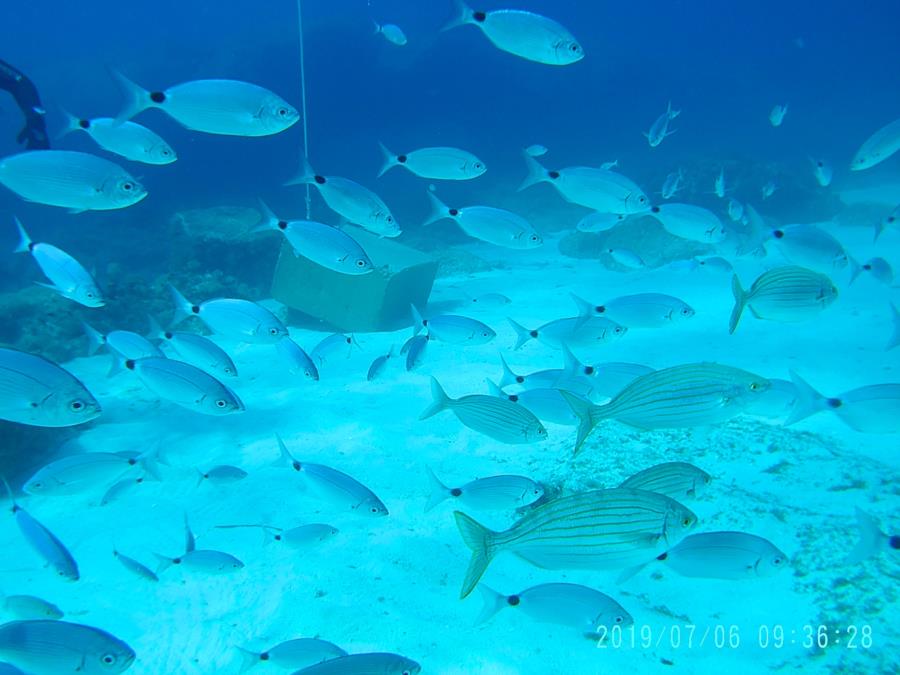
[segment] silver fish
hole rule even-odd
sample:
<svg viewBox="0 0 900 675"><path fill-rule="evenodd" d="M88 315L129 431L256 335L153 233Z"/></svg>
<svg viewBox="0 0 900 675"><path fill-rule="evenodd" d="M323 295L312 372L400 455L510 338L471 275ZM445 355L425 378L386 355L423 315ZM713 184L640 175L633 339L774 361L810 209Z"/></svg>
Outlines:
<svg viewBox="0 0 900 675"><path fill-rule="evenodd" d="M431 381L432 404L419 416L420 421L426 419L444 410L451 410L462 424L497 441L510 444L522 444L542 441L547 438L547 431L536 416L525 408L509 401L486 395L469 395L456 399L449 398L436 379L432 376Z"/></svg>
<svg viewBox="0 0 900 675"><path fill-rule="evenodd" d="M772 269L764 273L755 280L748 292L743 289L736 274L732 278L732 291L736 301L729 320L729 333L734 333L745 307L749 307L756 318L781 322L795 322L804 321L816 316L837 299L838 290L827 276L811 270L796 266L786 266Z"/></svg>
<svg viewBox="0 0 900 675"><path fill-rule="evenodd" d="M300 116L297 110L273 92L254 84L237 80L215 79L190 81L175 85L163 91L148 91L118 72L113 72L126 98L124 108L116 118L117 124L127 120L148 108L157 107L188 129L214 134L256 137L280 133L297 123Z"/></svg>
<svg viewBox="0 0 900 675"><path fill-rule="evenodd" d="M118 500L124 494L129 492L144 482L144 476L136 478L129 478L123 479L114 484L105 492L100 501L100 505L103 506Z"/></svg>
<svg viewBox="0 0 900 675"><path fill-rule="evenodd" d="M859 539L845 560L846 564L857 564L884 551L900 549L900 536L891 536L882 532L877 521L874 517L857 507L855 508L859 535Z"/></svg>
<svg viewBox="0 0 900 675"><path fill-rule="evenodd" d="M671 198L681 190L683 186L683 172L680 168L678 171L667 174L660 192L662 198L667 200Z"/></svg>
<svg viewBox="0 0 900 675"><path fill-rule="evenodd" d="M513 301L509 297L500 293L486 293L469 298L470 302L479 307L492 308L498 308L509 304Z"/></svg>
<svg viewBox="0 0 900 675"><path fill-rule="evenodd" d="M704 208L688 204L670 202L652 207L651 213L662 225L665 230L676 237L711 244L722 242L726 236L726 229L716 214Z"/></svg>
<svg viewBox="0 0 900 675"><path fill-rule="evenodd" d="M129 571L133 574L148 581L159 581L157 574L138 561L114 549L113 556Z"/></svg>
<svg viewBox="0 0 900 675"><path fill-rule="evenodd" d="M476 178L484 174L486 170L484 163L471 153L457 148L449 147L427 147L400 154L393 153L384 144L378 143L384 157L384 162L378 174L379 177L395 166L401 166L418 176L426 178L444 180L468 180Z"/></svg>
<svg viewBox="0 0 900 675"><path fill-rule="evenodd" d="M583 377L580 372L575 372L565 369L550 369L532 372L526 375L517 374L512 371L501 353L500 357L503 371L499 384L502 389L512 385L520 385L526 389L549 388L564 389L580 396L588 397L593 394L593 385L589 380Z"/></svg>
<svg viewBox="0 0 900 675"><path fill-rule="evenodd" d="M264 202L260 201L260 208L262 212L262 222L253 231L278 231L282 233L297 255L304 257L326 268L339 273L351 275L367 274L374 270L374 265L360 244L344 231L335 227L314 221L302 220L287 221L276 216Z"/></svg>
<svg viewBox="0 0 900 675"><path fill-rule="evenodd" d="M545 64L559 66L572 64L582 59L584 55L583 49L570 32L558 23L546 17L530 12L519 10L474 11L461 0L455 0L456 14L441 30L445 31L463 25L470 24L480 28L489 41L499 49L527 60Z"/></svg>
<svg viewBox="0 0 900 675"><path fill-rule="evenodd" d="M76 561L62 542L47 528L16 503L10 488L4 481L4 485L12 503L12 512L16 519L16 523L29 546L60 576L69 581L77 581L80 577Z"/></svg>
<svg viewBox="0 0 900 675"><path fill-rule="evenodd" d="M832 411L846 424L855 430L866 433L900 433L900 384L894 383L864 386L843 393L835 397L828 397L821 394L795 372L791 370L790 374L797 391L797 399L785 425L793 424L813 414L828 410Z"/></svg>
<svg viewBox="0 0 900 675"><path fill-rule="evenodd" d="M601 592L585 586L567 583L546 583L526 589L516 594L505 596L482 584L477 586L482 596L483 606L474 623L480 624L489 620L505 607L512 607L523 612L536 622L558 624L572 628L589 637L593 637L604 627L608 630L615 626L628 626L634 624L634 619L616 600Z"/></svg>
<svg viewBox="0 0 900 675"><path fill-rule="evenodd" d="M275 535L275 540L282 541L287 545L296 549L305 549L316 543L325 541L339 534L339 530L331 525L323 523L311 523L284 530Z"/></svg>
<svg viewBox="0 0 900 675"><path fill-rule="evenodd" d="M564 345L564 371L566 375L558 379L554 385L558 389L565 390L574 394L579 394L572 389L581 389L582 387L572 387L572 382L578 382L589 388L585 394L582 390L581 396L588 398L603 397L610 398L616 395L636 378L654 371L653 368L640 364L621 362L608 362L590 365L581 362L571 351L568 347Z"/></svg>
<svg viewBox="0 0 900 675"><path fill-rule="evenodd" d="M447 499L453 499L464 506L477 510L492 510L513 509L529 505L542 497L545 491L541 484L525 476L513 475L499 475L476 479L459 487L451 488L443 484L429 467L427 469L431 489L431 493L425 508L426 513Z"/></svg>
<svg viewBox="0 0 900 675"><path fill-rule="evenodd" d="M728 215L731 220L738 223L742 221L744 214L744 205L733 198L729 198L727 209Z"/></svg>
<svg viewBox="0 0 900 675"><path fill-rule="evenodd" d="M214 377L192 365L170 359L149 357L141 359L125 361L125 368L136 373L141 380L147 387L161 398L187 409L207 415L223 415L245 411L244 405L235 393Z"/></svg>
<svg viewBox="0 0 900 675"><path fill-rule="evenodd" d="M870 168L882 162L900 150L900 118L883 127L874 133L864 142L851 161L851 170L858 171Z"/></svg>
<svg viewBox="0 0 900 675"><path fill-rule="evenodd" d="M0 657L7 660L31 673L42 674L82 673L86 675L94 675L120 673L130 668L136 656L135 652L124 642L107 632L90 626L62 621L44 620L15 621L0 625Z"/></svg>
<svg viewBox="0 0 900 675"><path fill-rule="evenodd" d="M544 240L524 218L504 209L485 206L473 206L461 208L450 208L431 192L427 192L433 211L422 225L427 225L448 217L455 221L464 232L471 237L499 246L512 249L532 249L542 246Z"/></svg>
<svg viewBox="0 0 900 675"><path fill-rule="evenodd" d="M545 146L538 144L534 144L525 148L525 152L529 155L533 157L539 157L547 154L548 150Z"/></svg>
<svg viewBox="0 0 900 675"><path fill-rule="evenodd" d="M237 482L246 478L249 474L241 468L230 465L216 465L205 471L198 469L198 485L205 481L215 484L229 484Z"/></svg>
<svg viewBox="0 0 900 675"><path fill-rule="evenodd" d="M304 484L328 501L344 508L348 508L359 515L380 517L389 515L388 509L372 490L345 473L324 465L299 461L291 455L281 437L276 434L281 456L281 461L305 478Z"/></svg>
<svg viewBox="0 0 900 675"><path fill-rule="evenodd" d="M673 296L657 293L643 293L617 297L598 305L593 304L573 294L570 295L578 308L580 316L587 318L593 316L605 317L615 322L630 328L652 328L669 325L695 316L695 310L685 302Z"/></svg>
<svg viewBox="0 0 900 675"><path fill-rule="evenodd" d="M711 476L701 469L691 464L683 462L667 462L647 468L631 476L621 483L620 487L645 490L665 495L677 500L695 498L702 493L712 480Z"/></svg>
<svg viewBox="0 0 900 675"><path fill-rule="evenodd" d="M0 609L18 620L41 619L58 620L64 616L64 612L55 605L38 597L27 595L9 595L0 597Z"/></svg>
<svg viewBox="0 0 900 675"><path fill-rule="evenodd" d="M874 240L877 241L882 232L889 227L895 227L900 221L900 205L898 205L884 218L876 224L875 229Z"/></svg>
<svg viewBox="0 0 900 675"><path fill-rule="evenodd" d="M714 182L714 188L712 192L719 198L724 198L728 190L726 183L724 171L724 167L722 167Z"/></svg>
<svg viewBox="0 0 900 675"><path fill-rule="evenodd" d="M301 375L308 380L315 381L319 381L319 372L312 358L290 337L286 337L276 342L276 349L282 357L283 361L287 364L288 370L292 375Z"/></svg>
<svg viewBox="0 0 900 675"><path fill-rule="evenodd" d="M73 212L120 209L136 204L147 196L146 188L123 168L105 159L81 152L54 150L28 151L0 159L0 183L25 200L69 209Z"/></svg>
<svg viewBox="0 0 900 675"><path fill-rule="evenodd" d="M616 247L606 249L606 251L613 259L617 263L631 269L641 269L646 267L646 263L635 251L625 248Z"/></svg>
<svg viewBox="0 0 900 675"><path fill-rule="evenodd" d="M847 267L849 258L842 244L833 236L817 226L808 224L792 224L771 231L770 244L792 263L820 272L827 273Z"/></svg>
<svg viewBox="0 0 900 675"><path fill-rule="evenodd" d="M669 130L668 126L670 121L674 119L680 114L681 110L673 110L670 102L667 103L667 111L658 117L651 126L648 132L643 133L651 148L657 147L666 137L675 133L675 130Z"/></svg>
<svg viewBox="0 0 900 675"><path fill-rule="evenodd" d="M411 305L411 311L413 319L413 335L417 335L423 328L427 331L429 339L460 345L478 345L485 344L493 340L496 335L495 331L481 321L467 317L455 315L439 315L424 319L416 307Z"/></svg>
<svg viewBox="0 0 900 675"><path fill-rule="evenodd" d="M346 352L344 358L349 359L351 355L353 346L359 346L354 336L336 333L323 338L313 349L311 353L311 357L318 368L323 366L337 354L342 352Z"/></svg>
<svg viewBox="0 0 900 675"><path fill-rule="evenodd" d="M285 185L307 184L315 186L328 207L351 223L358 225L369 231L384 237L398 237L401 233L400 226L385 203L374 192L351 180L342 177L317 175L305 159L303 167L297 175L285 183Z"/></svg>
<svg viewBox="0 0 900 675"><path fill-rule="evenodd" d="M120 368L119 361L149 357L165 358L165 354L145 337L134 332L114 330L104 335L85 322L82 326L88 339L88 354L92 355L103 346L107 346L113 355L113 364L110 371L110 375Z"/></svg>
<svg viewBox="0 0 900 675"><path fill-rule="evenodd" d="M752 404L745 409L746 414L757 415L771 419L787 417L794 407L797 397L797 388L791 381L775 378L770 378L770 387Z"/></svg>
<svg viewBox="0 0 900 675"><path fill-rule="evenodd" d="M375 358L371 364L367 372L367 381L372 381L379 378L385 371L388 362L393 356L394 352L394 348L392 345L387 354L383 354Z"/></svg>
<svg viewBox="0 0 900 675"><path fill-rule="evenodd" d="M516 333L517 339L514 349L517 350L532 339L536 339L552 348L561 349L563 345L579 345L594 346L623 337L627 332L628 328L604 317L572 317L551 321L535 329L529 329L509 318L506 318Z"/></svg>
<svg viewBox="0 0 900 675"><path fill-rule="evenodd" d="M776 104L771 110L768 117L770 122L773 127L779 127L783 122L785 116L788 110L788 104Z"/></svg>
<svg viewBox="0 0 900 675"><path fill-rule="evenodd" d="M762 199L765 200L772 196L778 188L778 186L773 180L769 180L762 186L761 191Z"/></svg>
<svg viewBox="0 0 900 675"><path fill-rule="evenodd" d="M18 218L14 218L19 234L19 243L14 252L30 253L46 277L50 280L51 284L40 284L56 292L61 296L87 307L95 308L105 306L105 301L94 279L77 260L64 251L50 244L32 242Z"/></svg>
<svg viewBox="0 0 900 675"><path fill-rule="evenodd" d="M389 42L398 46L403 46L407 44L407 38L406 36L400 27L394 24L379 24L375 21L375 34L380 34Z"/></svg>
<svg viewBox="0 0 900 675"><path fill-rule="evenodd" d="M244 568L244 563L233 555L222 551L207 549L197 549L194 536L185 518L185 538L186 542L184 554L173 558L155 554L160 563L156 574L160 574L171 566L181 566L189 570L206 574L229 574Z"/></svg>
<svg viewBox="0 0 900 675"><path fill-rule="evenodd" d="M601 232L610 230L627 219L627 215L611 213L593 212L580 220L576 225L576 230L582 232Z"/></svg>
<svg viewBox="0 0 900 675"><path fill-rule="evenodd" d="M650 207L649 199L634 182L622 175L609 170L578 166L555 170L548 170L529 155L525 155L528 174L519 187L519 191L541 182L549 182L562 196L565 200L601 212L624 214L632 214L646 212Z"/></svg>
<svg viewBox="0 0 900 675"><path fill-rule="evenodd" d="M646 563L679 542L697 524L697 517L688 509L670 498L660 494L623 488L616 488L580 493L555 499L532 509L511 527L501 532L491 531L458 510L454 514L463 540L473 552L460 595L463 599L472 591L492 560L501 552L509 552L539 567L546 569L615 569Z"/></svg>
<svg viewBox="0 0 900 675"><path fill-rule="evenodd" d="M682 576L719 579L738 580L756 577L767 577L775 574L787 567L788 557L769 541L761 537L743 532L706 532L687 536L681 542L658 557L668 567Z"/></svg>
<svg viewBox="0 0 900 675"><path fill-rule="evenodd" d="M827 187L831 184L833 177L833 169L829 163L823 159L810 157L809 159L812 165L814 178L821 187Z"/></svg>
<svg viewBox="0 0 900 675"><path fill-rule="evenodd" d="M420 664L402 655L391 653L357 653L329 659L320 663L295 671L292 675L416 675L421 672Z"/></svg>
<svg viewBox="0 0 900 675"><path fill-rule="evenodd" d="M71 455L52 461L33 474L23 485L23 491L33 495L51 496L76 494L96 487L114 482L128 472L134 470L154 472L152 464L155 451L137 455L131 453L91 452Z"/></svg>
<svg viewBox="0 0 900 675"><path fill-rule="evenodd" d="M346 651L331 642L316 638L296 638L279 643L261 652L239 648L243 660L241 673L260 663L271 663L281 668L297 669L338 657L347 655Z"/></svg>
<svg viewBox="0 0 900 675"><path fill-rule="evenodd" d="M166 342L182 360L198 367L215 376L233 378L238 376L238 370L229 355L220 347L207 337L194 333L165 330L150 316L151 335ZM125 354L126 358L138 359L142 356L132 356Z"/></svg>
<svg viewBox="0 0 900 675"><path fill-rule="evenodd" d="M177 160L177 153L160 136L146 127L130 121L119 123L114 118L100 118L90 119L78 118L63 110L66 118L66 125L60 135L62 136L74 131L85 131L101 148L130 160L155 165L167 165Z"/></svg>
<svg viewBox="0 0 900 675"><path fill-rule="evenodd" d="M769 385L768 380L743 370L714 363L691 363L658 370L636 378L606 404L585 406L582 400L564 393L570 404L581 419L574 452L578 454L585 440L598 422L607 419L614 419L627 425L642 429L680 428L715 424L727 421L744 411Z"/></svg>
<svg viewBox="0 0 900 675"><path fill-rule="evenodd" d="M427 335L415 335L409 338L404 344L401 349L401 355L405 353L406 357L405 365L408 372L417 368L424 362L425 350L429 341L429 336Z"/></svg>
<svg viewBox="0 0 900 675"><path fill-rule="evenodd" d="M0 347L0 419L35 426L58 427L72 426L85 423L98 417L101 413L101 406L78 379L54 363L40 356Z"/></svg>
<svg viewBox="0 0 900 675"><path fill-rule="evenodd" d="M891 286L894 280L894 276L892 268L889 262L883 258L879 257L874 257L861 264L852 261L852 271L849 284L852 284L861 273L866 272L879 282L887 286Z"/></svg>
<svg viewBox="0 0 900 675"><path fill-rule="evenodd" d="M543 388L527 389L517 393L508 394L504 392L494 383L489 378L486 382L490 395L521 405L530 411L540 420L558 424L575 426L579 425L579 419L561 393L560 389L551 387ZM590 402L585 399L586 404Z"/></svg>
<svg viewBox="0 0 900 675"><path fill-rule="evenodd" d="M280 320L267 309L253 302L241 299L221 298L208 300L197 306L188 301L173 285L169 289L176 307L175 324L193 315L197 316L215 333L244 342L265 344L274 343L288 336L288 330Z"/></svg>

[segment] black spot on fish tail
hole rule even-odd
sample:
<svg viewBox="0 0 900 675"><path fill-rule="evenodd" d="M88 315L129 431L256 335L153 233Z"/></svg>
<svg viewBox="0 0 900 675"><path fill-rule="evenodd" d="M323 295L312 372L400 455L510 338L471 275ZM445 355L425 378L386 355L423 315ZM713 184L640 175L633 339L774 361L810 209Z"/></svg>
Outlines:
<svg viewBox="0 0 900 675"><path fill-rule="evenodd" d="M780 239L784 237L785 234L783 230L778 229L773 231L773 235L776 239Z"/></svg>
<svg viewBox="0 0 900 675"><path fill-rule="evenodd" d="M650 210L654 213L659 213L660 211L660 207L658 206L653 206Z"/></svg>
<svg viewBox="0 0 900 675"><path fill-rule="evenodd" d="M288 224L287 221L278 221L277 226L279 229L283 230L287 229Z"/></svg>
<svg viewBox="0 0 900 675"><path fill-rule="evenodd" d="M517 376L516 375L515 380L517 384L521 384L525 382L525 377L523 376Z"/></svg>
<svg viewBox="0 0 900 675"><path fill-rule="evenodd" d="M172 339L173 337L173 333L168 331L164 333L164 338L167 339Z"/></svg>
<svg viewBox="0 0 900 675"><path fill-rule="evenodd" d="M262 661L268 661L270 657L269 653L268 652L264 652L260 654L259 655L259 659Z"/></svg>
<svg viewBox="0 0 900 675"><path fill-rule="evenodd" d="M510 606L516 606L521 603L520 602L520 597L517 595L512 595L508 596L507 601Z"/></svg>
<svg viewBox="0 0 900 675"><path fill-rule="evenodd" d="M314 175L314 180L317 184L321 185L326 183L326 181L325 177L318 175Z"/></svg>
<svg viewBox="0 0 900 675"><path fill-rule="evenodd" d="M458 497L462 495L462 490L459 488L454 488L450 490L450 492L451 496L456 497Z"/></svg>
<svg viewBox="0 0 900 675"><path fill-rule="evenodd" d="M537 330L528 331L531 338L537 338L538 336L538 332Z"/></svg>
<svg viewBox="0 0 900 675"><path fill-rule="evenodd" d="M82 119L78 121L78 126L83 129L88 129L90 126L90 121L86 119Z"/></svg>
<svg viewBox="0 0 900 675"><path fill-rule="evenodd" d="M900 535L894 535L889 538L889 544L890 548L895 549L895 550L900 549Z"/></svg>
<svg viewBox="0 0 900 675"><path fill-rule="evenodd" d="M589 365L584 367L583 372L586 375L593 375L595 371L595 367Z"/></svg>
<svg viewBox="0 0 900 675"><path fill-rule="evenodd" d="M548 176L552 179L558 179L560 175L559 171L554 170L548 172Z"/></svg>
<svg viewBox="0 0 900 675"><path fill-rule="evenodd" d="M459 214L459 210L454 208L452 208L448 210L449 214L449 215L455 217Z"/></svg>
<svg viewBox="0 0 900 675"><path fill-rule="evenodd" d="M601 305L594 308L596 313L600 314L605 312L606 311L606 307Z"/></svg>
<svg viewBox="0 0 900 675"><path fill-rule="evenodd" d="M655 559L662 561L666 560L668 555L668 553L666 552L661 554Z"/></svg>
<svg viewBox="0 0 900 675"><path fill-rule="evenodd" d="M191 310L192 313L197 314L200 312L200 307L197 305L192 305Z"/></svg>
<svg viewBox="0 0 900 675"><path fill-rule="evenodd" d="M277 541L281 541L282 539L282 535L278 534L274 535L274 540ZM261 657L264 661L266 657L267 658L268 658L267 654L264 659L262 655L261 656Z"/></svg>
<svg viewBox="0 0 900 675"><path fill-rule="evenodd" d="M131 359L127 360L126 360L124 364L125 368L129 369L130 370L134 370L135 368L135 361Z"/></svg>
<svg viewBox="0 0 900 675"><path fill-rule="evenodd" d="M512 402L516 402L519 400L519 396L514 394L510 394L512 395L508 395L508 400L510 400Z"/></svg>
<svg viewBox="0 0 900 675"><path fill-rule="evenodd" d="M842 407L842 401L838 398L830 398L826 400L826 405L830 408L834 409Z"/></svg>
<svg viewBox="0 0 900 675"><path fill-rule="evenodd" d="M166 101L166 96L164 92L152 92L150 95L150 99L155 103L160 104Z"/></svg>
<svg viewBox="0 0 900 675"><path fill-rule="evenodd" d="M474 13L473 11L473 16L474 20L480 23L485 21L486 19L486 13L483 11L475 11Z"/></svg>
<svg viewBox="0 0 900 675"><path fill-rule="evenodd" d="M400 155L397 157L397 161L402 164L402 163L406 163L408 159L406 155Z"/></svg>

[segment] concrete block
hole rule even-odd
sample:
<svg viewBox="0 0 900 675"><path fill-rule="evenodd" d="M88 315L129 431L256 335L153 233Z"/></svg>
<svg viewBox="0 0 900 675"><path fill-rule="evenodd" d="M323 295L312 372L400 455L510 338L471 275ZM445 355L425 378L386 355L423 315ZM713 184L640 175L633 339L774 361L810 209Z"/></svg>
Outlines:
<svg viewBox="0 0 900 675"><path fill-rule="evenodd" d="M272 284L272 295L274 299L312 318L326 323L335 329L348 332L370 332L396 329L411 325L410 304L423 307L427 304L437 269L437 262L423 253L397 243L390 239L379 237L359 228L347 226L346 230L364 249L375 266L375 270L366 275L346 275L325 268L301 256L297 256L286 240L282 245Z"/></svg>

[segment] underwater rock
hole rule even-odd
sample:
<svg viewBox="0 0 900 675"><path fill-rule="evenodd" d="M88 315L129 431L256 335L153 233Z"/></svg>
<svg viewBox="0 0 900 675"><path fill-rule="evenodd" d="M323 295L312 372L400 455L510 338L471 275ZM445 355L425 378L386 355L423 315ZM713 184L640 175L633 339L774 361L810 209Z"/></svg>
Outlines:
<svg viewBox="0 0 900 675"><path fill-rule="evenodd" d="M253 208L234 206L215 206L206 208L190 209L175 213L170 219L170 223L181 228L188 237L202 241L221 241L233 243L241 243L258 240L259 236L250 232L259 223L261 215L257 209Z"/></svg>

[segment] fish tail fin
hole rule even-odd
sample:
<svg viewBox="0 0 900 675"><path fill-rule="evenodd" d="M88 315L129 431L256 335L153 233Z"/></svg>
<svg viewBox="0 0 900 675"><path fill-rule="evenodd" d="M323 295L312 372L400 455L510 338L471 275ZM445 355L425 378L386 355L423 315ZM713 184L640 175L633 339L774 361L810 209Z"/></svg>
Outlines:
<svg viewBox="0 0 900 675"><path fill-rule="evenodd" d="M584 373L585 366L570 349L567 343L563 342L561 344L564 360L564 365L563 369L567 374L580 375Z"/></svg>
<svg viewBox="0 0 900 675"><path fill-rule="evenodd" d="M384 144L379 141L378 145L383 155L384 159L383 163L376 177L380 177L390 169L398 164L398 156L387 148Z"/></svg>
<svg viewBox="0 0 900 675"><path fill-rule="evenodd" d="M517 191L521 191L529 187L538 183L548 181L549 177L548 172L536 159L525 153L524 156L527 170L527 174L517 189Z"/></svg>
<svg viewBox="0 0 900 675"><path fill-rule="evenodd" d="M112 360L106 376L111 377L119 373L128 368L128 361L123 354L111 348L108 349Z"/></svg>
<svg viewBox="0 0 900 675"><path fill-rule="evenodd" d="M500 398L506 398L506 396L502 390L500 386L499 386L489 378L485 378L485 383L487 387L489 395Z"/></svg>
<svg viewBox="0 0 900 675"><path fill-rule="evenodd" d="M414 304L410 304L411 315L413 320L413 336L418 335L420 331L424 328L424 320L421 314Z"/></svg>
<svg viewBox="0 0 900 675"><path fill-rule="evenodd" d="M115 124L121 124L130 119L142 111L150 107L157 107L152 99L149 92L120 72L112 69L110 71L113 77L116 81L125 97L125 102L122 109L115 119Z"/></svg>
<svg viewBox="0 0 900 675"><path fill-rule="evenodd" d="M157 565L155 571L154 569L155 574L159 575L166 571L170 567L175 564L173 559L163 555L153 552L152 554L157 560Z"/></svg>
<svg viewBox="0 0 900 675"><path fill-rule="evenodd" d="M594 314L594 305L583 298L571 292L569 294L575 304L578 311L579 317L586 319L592 317Z"/></svg>
<svg viewBox="0 0 900 675"><path fill-rule="evenodd" d="M482 583L478 583L477 588L481 595L482 603L482 607L474 622L475 625L479 625L488 621L507 605L507 597Z"/></svg>
<svg viewBox="0 0 900 675"><path fill-rule="evenodd" d="M165 335L165 331L154 316L148 314L147 317L150 328L147 335L148 339L160 339Z"/></svg>
<svg viewBox="0 0 900 675"><path fill-rule="evenodd" d="M427 191L430 207L430 213L422 225L426 226L443 219L449 217L449 207L445 204L431 191Z"/></svg>
<svg viewBox="0 0 900 675"><path fill-rule="evenodd" d="M880 529L876 520L869 514L857 507L856 512L859 539L852 551L848 554L845 560L846 564L856 564L879 552L883 547L886 536Z"/></svg>
<svg viewBox="0 0 900 675"><path fill-rule="evenodd" d="M278 230L278 224L280 220L276 214L272 211L265 201L259 198L257 202L260 213L260 222L251 229L251 232L257 232L273 230Z"/></svg>
<svg viewBox="0 0 900 675"><path fill-rule="evenodd" d="M507 320L510 324L516 333L517 340L513 349L516 350L520 349L520 348L534 337L533 333L535 332L526 328L507 316Z"/></svg>
<svg viewBox="0 0 900 675"><path fill-rule="evenodd" d="M175 314L171 325L174 326L178 324L195 313L194 307L178 290L174 285L169 284L169 289L175 308Z"/></svg>
<svg viewBox="0 0 900 675"><path fill-rule="evenodd" d="M67 110L61 107L58 109L64 118L64 124L54 135L54 140L59 140L66 136L72 132L82 129L81 123L81 119L73 115Z"/></svg>
<svg viewBox="0 0 900 675"><path fill-rule="evenodd" d="M289 451L280 434L275 433L279 449L279 458L273 462L273 466L282 466L295 467L295 470L300 470L301 465L299 461L297 461Z"/></svg>
<svg viewBox="0 0 900 675"><path fill-rule="evenodd" d="M240 653L241 661L239 668L239 673L243 673L249 670L258 664L259 664L262 659L262 654L240 647L236 647Z"/></svg>
<svg viewBox="0 0 900 675"><path fill-rule="evenodd" d="M594 419L592 404L584 399L564 390L560 390L560 393L568 404L579 420L579 424L576 441L573 452L576 457L579 454L585 441L593 429L596 423Z"/></svg>
<svg viewBox="0 0 900 675"><path fill-rule="evenodd" d="M205 473L199 468L195 466L195 471L198 473L196 487L199 487L207 477Z"/></svg>
<svg viewBox="0 0 900 675"><path fill-rule="evenodd" d="M630 579L636 575L645 568L648 563L644 563L638 565L632 566L625 569L619 574L616 580L616 584L621 584Z"/></svg>
<svg viewBox="0 0 900 675"><path fill-rule="evenodd" d="M467 24L474 22L472 9L462 0L454 0L454 15L444 24L440 30L442 32Z"/></svg>
<svg viewBox="0 0 900 675"><path fill-rule="evenodd" d="M311 184L315 183L316 174L307 158L304 156L300 167L294 176L284 183L284 186L288 186L302 184Z"/></svg>
<svg viewBox="0 0 900 675"><path fill-rule="evenodd" d="M517 384L519 378L510 368L502 353L500 353L500 358L502 366L503 372L498 385L502 388L513 384Z"/></svg>
<svg viewBox="0 0 900 675"><path fill-rule="evenodd" d="M734 274L732 279L732 283L731 287L735 302L729 321L729 334L733 334L739 322L746 303L746 294L742 287L738 275Z"/></svg>
<svg viewBox="0 0 900 675"><path fill-rule="evenodd" d="M167 461L162 457L160 445L156 446L138 455L136 461L146 474L150 476L153 480L157 481L161 480L158 464L160 463L168 465Z"/></svg>
<svg viewBox="0 0 900 675"><path fill-rule="evenodd" d="M16 253L27 253L31 251L32 245L33 243L21 222L16 216L14 219L17 229L19 237L19 241L14 251Z"/></svg>
<svg viewBox="0 0 900 675"><path fill-rule="evenodd" d="M445 500L450 496L450 489L440 481L430 467L426 467L430 488L431 490L428 501L424 509L425 512L430 511L436 506Z"/></svg>
<svg viewBox="0 0 900 675"><path fill-rule="evenodd" d="M459 530L464 542L472 550L472 555L460 593L461 599L469 595L475 587L490 563L494 555L493 546L493 532L479 523L469 516L459 511L455 511L454 516Z"/></svg>
<svg viewBox="0 0 900 675"><path fill-rule="evenodd" d="M94 355L105 342L104 336L86 322L82 322L82 327L88 341L88 356Z"/></svg>
<svg viewBox="0 0 900 675"><path fill-rule="evenodd" d="M791 425L816 413L831 407L830 402L840 405L839 399L830 399L824 396L816 390L792 369L790 375L797 391L797 395L792 408L784 423L785 427Z"/></svg>
<svg viewBox="0 0 900 675"><path fill-rule="evenodd" d="M419 420L423 420L435 415L447 408L451 401L450 397L446 393L439 383L436 378L431 376L431 385L432 403L419 415Z"/></svg>
<svg viewBox="0 0 900 675"><path fill-rule="evenodd" d="M893 329L892 334L885 347L885 351L888 351L900 344L900 312L893 303L890 303Z"/></svg>
<svg viewBox="0 0 900 675"><path fill-rule="evenodd" d="M850 269L850 277L848 285L852 285L861 273L863 268L857 260L852 256L848 254L847 257Z"/></svg>

